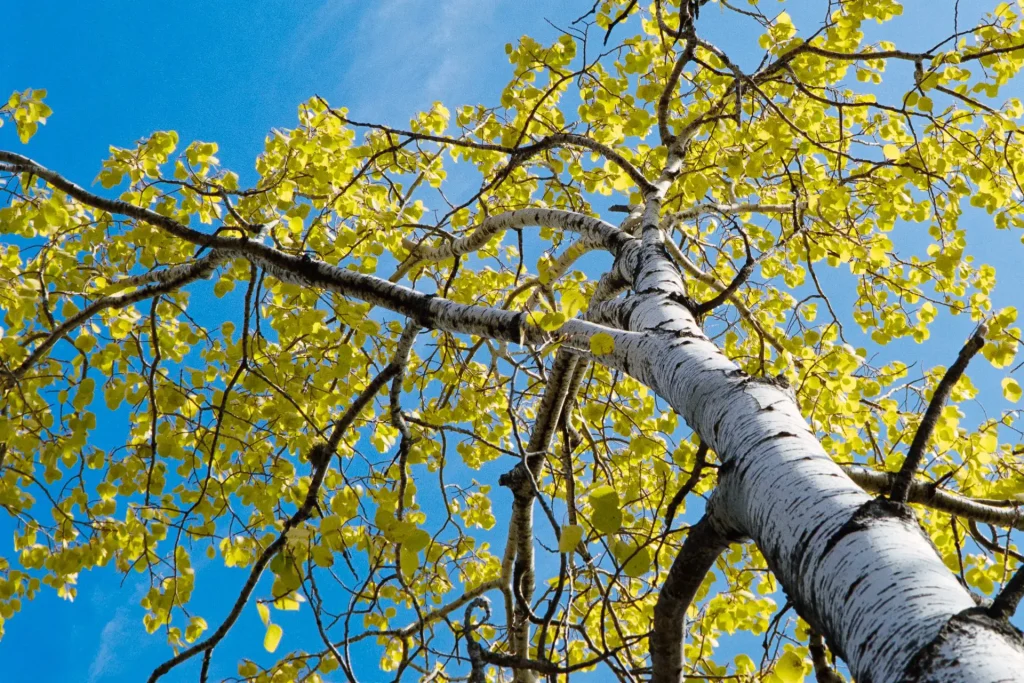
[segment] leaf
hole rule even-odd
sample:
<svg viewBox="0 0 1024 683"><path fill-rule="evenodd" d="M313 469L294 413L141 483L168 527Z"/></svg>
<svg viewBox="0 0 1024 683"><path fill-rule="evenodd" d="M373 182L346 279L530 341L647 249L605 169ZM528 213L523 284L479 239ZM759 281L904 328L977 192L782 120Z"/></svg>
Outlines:
<svg viewBox="0 0 1024 683"><path fill-rule="evenodd" d="M628 576L632 578L639 578L646 574L650 569L652 561L652 555L649 548L644 547L635 551L632 555L626 562L623 568L623 572Z"/></svg>
<svg viewBox="0 0 1024 683"><path fill-rule="evenodd" d="M415 528L406 535L406 539L403 543L403 549L413 553L417 553L423 549L429 544L431 537L429 533L423 529Z"/></svg>
<svg viewBox="0 0 1024 683"><path fill-rule="evenodd" d="M612 353L615 348L615 340L609 333L600 332L593 335L590 339L590 350L595 355L606 355Z"/></svg>
<svg viewBox="0 0 1024 683"><path fill-rule="evenodd" d="M267 629L263 643L265 649L271 653L275 652L279 644L283 634L283 630L281 626L276 624L270 624Z"/></svg>
<svg viewBox="0 0 1024 683"><path fill-rule="evenodd" d="M902 156L900 148L894 144L886 144L883 148L883 154L885 158L892 161L897 160Z"/></svg>
<svg viewBox="0 0 1024 683"><path fill-rule="evenodd" d="M601 533L606 534L612 534L618 531L622 525L622 512L617 508L605 507L601 507L595 509L591 518L591 522L595 529Z"/></svg>
<svg viewBox="0 0 1024 683"><path fill-rule="evenodd" d="M583 528L579 525L567 525L562 528L559 540L559 552L566 553L571 552L577 547L581 540L583 535Z"/></svg>
<svg viewBox="0 0 1024 683"><path fill-rule="evenodd" d="M603 507L612 507L618 510L619 504L619 494L612 486L604 485L593 490L589 495L590 503L594 508Z"/></svg>
<svg viewBox="0 0 1024 683"><path fill-rule="evenodd" d="M566 317L564 313L560 311L556 312L549 311L541 315L535 312L531 312L528 317L530 323L538 327L547 332L555 331L561 327L566 321Z"/></svg>
<svg viewBox="0 0 1024 683"><path fill-rule="evenodd" d="M267 605L262 602L257 602L257 609L260 617L265 626L270 626L270 611Z"/></svg>
<svg viewBox="0 0 1024 683"><path fill-rule="evenodd" d="M1022 389L1018 382L1012 378L1004 378L1002 381L1002 389L1004 397L1011 402L1015 402L1019 401L1022 395Z"/></svg>
<svg viewBox="0 0 1024 683"><path fill-rule="evenodd" d="M786 651L775 665L774 673L782 683L798 683L804 680L804 671L803 660L792 651Z"/></svg>
<svg viewBox="0 0 1024 683"><path fill-rule="evenodd" d="M276 599L273 604L276 609L284 611L298 611L300 608L300 603L305 601L304 596L293 591Z"/></svg>

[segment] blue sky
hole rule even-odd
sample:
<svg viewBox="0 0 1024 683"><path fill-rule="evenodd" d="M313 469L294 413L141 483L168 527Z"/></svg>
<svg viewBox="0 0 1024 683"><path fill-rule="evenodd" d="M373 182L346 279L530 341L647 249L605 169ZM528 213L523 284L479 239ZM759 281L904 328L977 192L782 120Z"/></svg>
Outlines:
<svg viewBox="0 0 1024 683"><path fill-rule="evenodd" d="M270 128L293 126L297 104L317 93L336 106L348 106L354 118L403 125L413 113L439 99L450 105L496 102L509 72L503 45L526 33L545 40L555 33L542 19L564 25L590 8L591 0L356 0L265 2L179 0L174 3L52 1L8 3L3 10L4 65L0 75L0 96L30 87L48 89L54 115L28 147L18 145L12 126L0 129L0 147L22 151L86 185L94 178L111 145L126 146L155 130L177 129L184 144L193 139L217 141L222 163L252 180L252 164ZM156 637L141 636L138 601L146 587L101 571L80 577L79 599L72 606L46 591L8 623L8 633L0 643L6 680L25 680L43 675L43 679L96 682L141 679L168 653ZM248 612L215 658L214 679L232 674L239 648L263 637L254 609ZM925 35L945 35L952 27L952 2L932 3L916 0L906 3L914 24ZM1013 255L1020 246L1015 235L992 233L994 238L977 247L985 261L995 260L1004 279L1016 270ZM701 19L702 30L745 63L756 54L742 48L745 37L714 21L717 10L709 6ZM967 326L927 345L927 362L948 364L967 333ZM999 305L1019 303L1021 287L1002 285L996 293ZM208 584L195 599L217 601L216 589ZM7 527L0 523L0 552L9 552ZM195 680L193 668L164 680ZM969 218L985 228L986 214L971 213ZM801 1L788 8L799 24ZM967 24L971 10L963 3L961 21ZM204 612L211 624L217 623L217 610ZM775 0L763 0L761 9L770 12ZM225 572L234 587L239 575ZM929 47L911 39L911 49Z"/></svg>

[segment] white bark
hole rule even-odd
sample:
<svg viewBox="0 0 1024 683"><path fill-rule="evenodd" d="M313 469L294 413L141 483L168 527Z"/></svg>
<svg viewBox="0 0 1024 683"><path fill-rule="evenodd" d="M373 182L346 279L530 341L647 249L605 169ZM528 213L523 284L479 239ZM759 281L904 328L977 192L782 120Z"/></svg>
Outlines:
<svg viewBox="0 0 1024 683"><path fill-rule="evenodd" d="M599 219L568 211L552 209L529 208L504 213L486 218L481 224L466 236L437 246L419 245L406 239L405 244L416 257L426 260L436 261L477 251L495 236L508 230L531 226L550 226L577 233L581 236L583 244L588 247L602 246L612 251L629 238L616 227Z"/></svg>
<svg viewBox="0 0 1024 683"><path fill-rule="evenodd" d="M826 455L786 389L748 377L708 339L672 291L673 276L632 246L623 251L623 266L649 294L594 308L597 316L613 316L633 330L647 333L619 337L611 362L646 383L673 406L724 462L716 495L717 512L755 541L800 614L827 638L834 652L845 660L859 683L899 681L919 651L931 644L953 618L976 605L972 597L948 571L906 507L873 500ZM916 680L974 682L1024 680L1024 648L1015 637L972 623L970 628L957 628L941 650L957 652L943 663L930 656L928 674Z"/></svg>

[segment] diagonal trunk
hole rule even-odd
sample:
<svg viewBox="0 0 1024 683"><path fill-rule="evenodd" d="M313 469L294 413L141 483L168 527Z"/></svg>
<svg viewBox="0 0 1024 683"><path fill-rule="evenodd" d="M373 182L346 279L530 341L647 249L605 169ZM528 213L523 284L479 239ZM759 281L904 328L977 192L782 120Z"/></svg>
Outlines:
<svg viewBox="0 0 1024 683"><path fill-rule="evenodd" d="M643 334L620 335L610 363L640 379L670 403L724 462L715 496L716 513L755 542L801 616L826 637L833 651L845 660L859 683L901 681L993 681L1024 680L1024 644L1014 628L985 614L945 566L908 507L869 497L831 460L802 417L791 393L776 384L747 376L705 336L687 308L664 286L656 286L633 298L594 309L594 318L615 319L626 328ZM655 672L655 680L682 680L672 671L669 677ZM641 274L645 268L641 257L629 270Z"/></svg>

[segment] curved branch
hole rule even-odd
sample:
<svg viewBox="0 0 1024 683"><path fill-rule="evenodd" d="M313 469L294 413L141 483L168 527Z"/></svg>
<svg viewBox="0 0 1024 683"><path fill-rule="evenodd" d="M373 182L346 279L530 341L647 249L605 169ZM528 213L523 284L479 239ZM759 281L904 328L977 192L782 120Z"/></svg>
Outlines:
<svg viewBox="0 0 1024 683"><path fill-rule="evenodd" d="M243 258L283 282L308 287L317 287L355 298L405 316L424 328L436 328L455 333L470 334L518 343L536 343L549 341L553 335L530 323L523 313L482 306L460 304L370 275L362 274L311 258L308 254L294 255L245 237L235 238L203 233L148 209L117 200L111 200L87 191L21 155L0 151L0 160L17 171L34 173L79 201L95 209L127 216L150 224L192 244L218 250L227 258ZM596 332L615 332L582 320L570 320L558 331L572 342L585 341Z"/></svg>
<svg viewBox="0 0 1024 683"><path fill-rule="evenodd" d="M616 227L599 219L574 212L554 209L528 208L503 213L486 218L467 236L433 247L414 243L410 240L404 240L404 245L420 260L438 261L477 251L496 235L505 231L530 226L544 226L555 227L580 234L583 241L589 246L601 246L615 255L623 243L631 238Z"/></svg>
<svg viewBox="0 0 1024 683"><path fill-rule="evenodd" d="M510 488L514 496L509 531L509 545L514 544L514 569L512 577L512 592L516 599L513 622L509 624L511 652L516 656L528 658L530 649L530 604L535 588L533 504L537 494L537 483L546 454L566 404L578 388L583 374L575 372L577 364L582 362L571 352L561 347L556 354L526 449L524 460L499 479L499 484ZM527 668L516 669L515 681L525 683L535 679ZM511 554L507 548L506 557Z"/></svg>
<svg viewBox="0 0 1024 683"><path fill-rule="evenodd" d="M724 215L731 215L749 213L774 214L784 214L792 212L794 208L794 202L773 204L736 202L730 203L706 202L694 206L688 209L667 215L670 220L680 221L695 218L705 213L713 212ZM796 208L800 210L806 209L807 203L802 201L796 203Z"/></svg>
<svg viewBox="0 0 1024 683"><path fill-rule="evenodd" d="M18 367L7 374L7 380L18 380L54 346L59 340L85 322L95 314L108 309L122 309L137 302L171 292L186 284L209 276L220 262L224 259L224 255L214 252L204 258L189 264L162 271L152 277L160 283L125 294L105 296L93 302L52 330ZM123 281L115 284L134 284ZM5 383L0 381L0 387Z"/></svg>
<svg viewBox="0 0 1024 683"><path fill-rule="evenodd" d="M720 284L712 275L704 272L690 260L672 240L668 239L665 243L669 253L677 264L692 276L720 292L726 287ZM757 321L753 313L734 292L730 299L743 318L774 348L781 354L785 352L783 345L776 336L764 329L762 325Z"/></svg>
<svg viewBox="0 0 1024 683"><path fill-rule="evenodd" d="M731 541L728 536L717 529L712 517L705 515L690 531L669 571L658 597L654 610L654 626L650 636L649 647L652 663L651 683L679 683L683 681L685 618L686 612L696 595L705 577L721 553L727 549Z"/></svg>
<svg viewBox="0 0 1024 683"><path fill-rule="evenodd" d="M642 193L649 191L652 185L634 165L609 146L582 135L573 133L553 133L527 146L515 147L491 143L484 143L444 136L433 135L389 127L384 125L352 121L328 106L328 112L344 124L376 130L417 140L433 142L440 144L508 154L511 158L505 173L541 152L558 147L573 147L587 149L601 155L622 169L639 187ZM327 103L322 98L318 98L326 107Z"/></svg>
<svg viewBox="0 0 1024 683"><path fill-rule="evenodd" d="M730 283L711 299L697 305L694 312L698 317L712 311L727 300L731 299L737 290L750 276L757 262L751 250L749 240L745 232L741 232L746 252L746 260L744 264Z"/></svg>
<svg viewBox="0 0 1024 683"><path fill-rule="evenodd" d="M154 683L169 671L200 653L205 653L216 647L232 628L252 594L266 567L287 542L288 532L307 520L318 503L318 494L338 443L343 435L374 397L402 369L402 363L395 360L384 368L355 399L336 424L328 442L314 445L309 451L309 459L313 467L313 474L305 500L292 516L286 520L277 538L263 550L251 569L248 577L232 608L216 631L208 638L185 650L156 668L149 677L148 683Z"/></svg>
<svg viewBox="0 0 1024 683"><path fill-rule="evenodd" d="M670 530L676 511L679 505L683 500L693 489L699 481L705 464L709 449L705 442L700 441L695 456L695 464L687 480L671 500L667 508L665 516L665 525L666 531Z"/></svg>
<svg viewBox="0 0 1024 683"><path fill-rule="evenodd" d="M674 139L668 128L668 112L671 101L675 93L676 86L684 68L693 59L696 42L692 21L683 27L681 34L685 37L686 41L682 51L675 63L657 104L657 118L660 138L663 145L671 145Z"/></svg>

